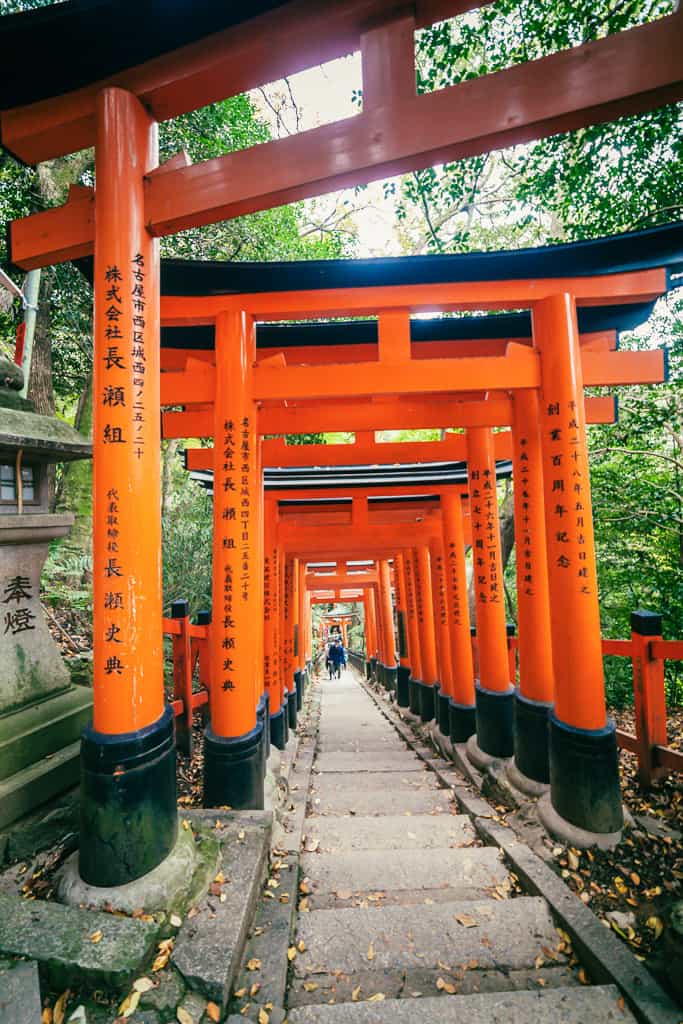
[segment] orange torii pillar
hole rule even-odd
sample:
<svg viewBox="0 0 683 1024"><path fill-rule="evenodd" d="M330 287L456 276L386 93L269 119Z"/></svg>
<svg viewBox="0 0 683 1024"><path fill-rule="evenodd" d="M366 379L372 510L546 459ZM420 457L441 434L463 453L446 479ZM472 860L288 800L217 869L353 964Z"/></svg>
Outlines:
<svg viewBox="0 0 683 1024"><path fill-rule="evenodd" d="M391 582L391 571L388 559L382 558L378 562L379 574L379 598L381 609L381 621L383 633L382 660L380 667L380 681L386 690L394 692L396 688L397 670L395 655L395 641L393 617Z"/></svg>
<svg viewBox="0 0 683 1024"><path fill-rule="evenodd" d="M497 493L496 470L492 431L486 427L468 428L468 474L472 538L473 570L478 648L479 678L476 683L476 734L468 742L468 752L476 764L482 764L481 754L497 758L507 758L513 755L514 686L511 681L508 655Z"/></svg>
<svg viewBox="0 0 683 1024"><path fill-rule="evenodd" d="M287 704L289 729L295 729L297 724L297 693L294 678L296 667L295 645L296 639L296 581L298 560L288 556L284 562L283 605L284 694Z"/></svg>
<svg viewBox="0 0 683 1024"><path fill-rule="evenodd" d="M566 292L541 300L532 308L533 338L541 358L541 430L555 699L549 730L550 798L543 796L538 808L548 829L577 843L617 843L624 821L620 794L615 726L606 716L604 678L581 357L574 299ZM589 835L576 835L578 828Z"/></svg>
<svg viewBox="0 0 683 1024"><path fill-rule="evenodd" d="M449 705L450 737L453 744L466 742L476 731L474 671L467 586L462 501L459 491L451 487L441 494L442 523L446 568L446 594L451 650L452 696Z"/></svg>
<svg viewBox="0 0 683 1024"><path fill-rule="evenodd" d="M409 707L409 689L410 667L408 637L407 588L404 552L400 551L394 555L394 570L399 663L397 669L397 679L396 686L397 702L400 707Z"/></svg>
<svg viewBox="0 0 683 1024"><path fill-rule="evenodd" d="M162 631L159 382L159 245L145 228L144 179L158 164L157 126L135 96L114 87L101 91L96 102L96 232L95 255L93 487L94 721L83 730L81 749L81 835L78 869L84 882L102 887L128 883L156 867L173 848L177 834L174 713L164 702Z"/></svg>
<svg viewBox="0 0 683 1024"><path fill-rule="evenodd" d="M509 778L519 789L537 796L549 783L548 745L548 717L554 697L554 691L546 546L539 397L537 390L517 390L513 396L513 467L518 625L519 686L515 698L514 737L514 758L508 767Z"/></svg>
<svg viewBox="0 0 683 1024"><path fill-rule="evenodd" d="M435 714L435 688L438 678L430 560L429 548L427 542L415 547L415 559L413 565L415 588L415 596L420 648L421 672L422 677L417 686L420 718L425 723L433 719Z"/></svg>
<svg viewBox="0 0 683 1024"><path fill-rule="evenodd" d="M368 646L366 654L366 676L370 680L375 676L376 670L378 647L378 634L376 608L376 588L372 587L368 590L366 597L365 608L367 626Z"/></svg>
<svg viewBox="0 0 683 1024"><path fill-rule="evenodd" d="M266 499L264 533L264 684L269 696L271 742L280 750L285 748L287 740L287 715L283 700L283 675L282 652L280 634L280 586L281 572L280 561L281 553L277 543L277 503Z"/></svg>
<svg viewBox="0 0 683 1024"><path fill-rule="evenodd" d="M442 538L433 538L430 542L430 551L432 594L436 644L438 657L438 682L435 686L435 719L443 736L450 738L450 718L449 703L452 696L452 678L450 640L446 595L444 553Z"/></svg>
<svg viewBox="0 0 683 1024"><path fill-rule="evenodd" d="M420 688L422 673L418 612L416 596L416 557L413 549L404 549L408 635L408 649L410 665L410 671L408 683L408 706L412 714L420 716Z"/></svg>
<svg viewBox="0 0 683 1024"><path fill-rule="evenodd" d="M295 585L296 603L296 614L294 652L294 680L296 692L297 711L301 711L303 700L305 661L305 596L306 592L305 581L306 562L301 559L295 559L296 571Z"/></svg>
<svg viewBox="0 0 683 1024"><path fill-rule="evenodd" d="M211 638L211 678L210 699L211 721L205 732L204 777L204 804L210 807L227 805L238 809L263 807L266 742L263 713L258 714L263 670L262 645L257 638L263 628L262 585L263 567L260 562L263 503L259 493L262 486L257 427L257 409L251 397L250 376L255 346L254 325L242 310L218 313L215 334L216 366L216 390L214 406L214 502L213 603Z"/></svg>

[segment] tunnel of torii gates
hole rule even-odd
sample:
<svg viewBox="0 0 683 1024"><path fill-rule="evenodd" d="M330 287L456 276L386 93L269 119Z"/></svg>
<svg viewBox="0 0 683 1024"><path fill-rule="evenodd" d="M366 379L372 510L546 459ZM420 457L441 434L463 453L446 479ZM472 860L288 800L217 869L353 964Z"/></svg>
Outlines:
<svg viewBox="0 0 683 1024"><path fill-rule="evenodd" d="M166 436L214 437L215 537L210 663L210 723L206 732L206 798L240 807L258 802L257 770L265 731L257 712L263 687L264 577L279 534L264 516L259 437L315 430L467 427L466 445L474 548L487 553L477 621L480 673L474 700L479 745L503 742L513 684L498 658L487 676L488 621L503 613L490 568L497 560L496 512L487 506L492 461L490 428L508 427L529 452L529 528L518 512L534 576L529 603L544 650L552 650L553 684L533 691L554 699L550 727L551 793L558 814L599 832L621 827L613 730L606 722L586 444L584 386L662 380L662 353L614 352L614 331L668 288L670 268L681 261L681 225L588 245L440 261L441 257L282 266L274 271L259 265L160 268L158 237L296 200L656 108L683 97L683 9L656 21L424 95L416 94L415 31L480 6L483 0L419 0L398 10L393 0L338 0L322 5L303 0L255 0L251 5L175 3L161 17L142 5L124 45L111 27L121 16L116 0L84 0L1 17L0 131L3 148L30 165L94 146L96 187L73 186L66 204L15 221L10 227L10 259L23 270L94 256L94 624L94 721L82 739L80 872L85 881L101 885L127 882L162 862L176 838L174 715L163 690L160 494L160 405L185 410L165 414ZM355 51L361 51L362 109L356 116L193 165L181 152L159 167L157 123ZM377 316L379 325L351 325L363 338L350 355L336 342L299 349L275 341L267 352L255 349L255 321ZM517 331L502 323L449 336L409 321L410 313L527 310ZM160 326L210 331L213 342L194 353L160 347ZM372 539L380 566L399 549L380 538L391 527L367 524L345 540ZM429 578L422 544L407 560L422 587ZM282 643L295 643L289 623L285 585ZM412 654L434 675L428 654L414 641ZM541 586L543 540L547 550L547 589ZM621 324L604 307L627 308ZM25 75L25 53L32 54L32 74ZM591 779L579 766L595 763Z"/></svg>

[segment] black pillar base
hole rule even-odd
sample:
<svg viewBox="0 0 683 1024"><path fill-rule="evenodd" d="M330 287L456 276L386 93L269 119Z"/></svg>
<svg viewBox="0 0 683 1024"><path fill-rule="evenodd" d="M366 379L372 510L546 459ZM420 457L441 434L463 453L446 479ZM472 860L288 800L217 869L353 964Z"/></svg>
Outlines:
<svg viewBox="0 0 683 1024"><path fill-rule="evenodd" d="M410 667L399 665L397 669L397 681L396 685L397 699L398 706L406 708L410 706Z"/></svg>
<svg viewBox="0 0 683 1024"><path fill-rule="evenodd" d="M204 762L204 807L220 807L227 806L233 809L264 809L264 779L265 773L263 724L258 720L255 728L245 735L238 737L222 737L215 734L209 726L205 731Z"/></svg>
<svg viewBox="0 0 683 1024"><path fill-rule="evenodd" d="M514 701L515 691L512 685L507 692L490 691L483 688L477 680L475 688L476 724L477 745L482 752L497 758L507 758L512 756L514 752L513 729Z"/></svg>
<svg viewBox="0 0 683 1024"><path fill-rule="evenodd" d="M284 729L285 744L289 743L290 735L288 699L288 695L286 689L283 695L283 701L281 709L283 715Z"/></svg>
<svg viewBox="0 0 683 1024"><path fill-rule="evenodd" d="M515 765L524 776L539 783L547 784L550 780L548 743L549 725L548 719L553 704L534 701L524 697L518 691L515 696L514 710L514 747Z"/></svg>
<svg viewBox="0 0 683 1024"><path fill-rule="evenodd" d="M295 687L287 692L288 717L288 721L290 729L296 729L297 725L297 696L296 689Z"/></svg>
<svg viewBox="0 0 683 1024"><path fill-rule="evenodd" d="M389 692L395 692L397 687L397 665L389 666L383 665L384 681L384 687Z"/></svg>
<svg viewBox="0 0 683 1024"><path fill-rule="evenodd" d="M377 681L378 677L378 662L377 658L370 658L371 670L371 676L373 681Z"/></svg>
<svg viewBox="0 0 683 1024"><path fill-rule="evenodd" d="M102 887L121 885L137 879L159 865L171 851L177 838L178 816L176 797L176 765L174 713L170 705L155 723L134 732L115 735L102 734L89 725L83 730L81 742L81 834L79 856L79 875L86 883Z"/></svg>
<svg viewBox="0 0 683 1024"><path fill-rule="evenodd" d="M426 723L433 720L435 711L434 704L434 686L420 681L418 690L419 696L419 714L423 722Z"/></svg>
<svg viewBox="0 0 683 1024"><path fill-rule="evenodd" d="M474 705L469 706L459 705L450 698L449 703L450 737L452 743L457 744L462 743L466 743L470 736L476 734L476 710Z"/></svg>
<svg viewBox="0 0 683 1024"><path fill-rule="evenodd" d="M269 711L269 697L268 693L264 691L261 696L257 708L257 722L261 723L263 727L262 738L264 749L263 753L265 761L270 755L270 743L271 745L269 722L270 718Z"/></svg>
<svg viewBox="0 0 683 1024"><path fill-rule="evenodd" d="M419 716L420 712L420 689L422 685L420 681L410 677L409 680L409 709L414 715Z"/></svg>
<svg viewBox="0 0 683 1024"><path fill-rule="evenodd" d="M294 681L296 696L297 711L300 711L302 707L303 695L303 690L304 684L302 671L299 669L294 672Z"/></svg>
<svg viewBox="0 0 683 1024"><path fill-rule="evenodd" d="M365 666L366 680L370 681L372 676L372 666L370 660L365 660Z"/></svg>
<svg viewBox="0 0 683 1024"><path fill-rule="evenodd" d="M444 737L450 738L450 696L440 691L438 697L438 706L437 719L440 731Z"/></svg>
<svg viewBox="0 0 683 1024"><path fill-rule="evenodd" d="M549 746L551 802L556 812L569 823L579 828L596 833L615 833L623 827L623 813L619 781L617 743L614 723L609 721L605 728L598 730L580 730L562 723L551 713L549 717Z"/></svg>
<svg viewBox="0 0 683 1024"><path fill-rule="evenodd" d="M280 750L284 750L286 745L288 732L287 727L287 718L284 705L274 714L270 715L270 736L272 745Z"/></svg>

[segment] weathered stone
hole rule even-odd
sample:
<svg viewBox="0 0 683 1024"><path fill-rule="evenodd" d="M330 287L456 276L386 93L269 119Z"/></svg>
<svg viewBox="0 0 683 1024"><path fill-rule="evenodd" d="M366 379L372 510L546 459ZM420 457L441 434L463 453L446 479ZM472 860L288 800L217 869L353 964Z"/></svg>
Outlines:
<svg viewBox="0 0 683 1024"><path fill-rule="evenodd" d="M425 768L423 762L406 749L386 752L336 752L319 754L314 765L314 772L321 774L343 772L366 773L385 772L423 772Z"/></svg>
<svg viewBox="0 0 683 1024"><path fill-rule="evenodd" d="M594 1024L628 1024L635 1019L622 1005L618 989L614 986L596 987L588 989L553 989L548 991L477 994L461 996L363 1002L302 1007L289 1012L288 1017L290 1024L414 1024L418 1019L421 1024L460 1024L464 1019L470 1024L539 1024L585 1024L589 1020Z"/></svg>
<svg viewBox="0 0 683 1024"><path fill-rule="evenodd" d="M41 998L38 967L34 961L13 962L0 961L0 1021L9 1024L38 1024L41 1016Z"/></svg>
<svg viewBox="0 0 683 1024"><path fill-rule="evenodd" d="M179 1005L190 1017L191 1020L197 1024L201 1021L207 1004L207 1000L196 992L187 992Z"/></svg>
<svg viewBox="0 0 683 1024"><path fill-rule="evenodd" d="M30 821L23 825L19 824L7 833L7 860L12 861L28 860L38 853L72 841L76 846L79 828L79 808L77 796L72 796L60 805L43 814L33 814Z"/></svg>
<svg viewBox="0 0 683 1024"><path fill-rule="evenodd" d="M306 823L306 833L310 841L318 840L320 852L343 852L353 850L419 850L455 847L473 843L476 839L476 833L467 815L412 815L408 822L405 815L396 814L378 817L312 818Z"/></svg>
<svg viewBox="0 0 683 1024"><path fill-rule="evenodd" d="M139 1004L142 1009L149 1009L161 1012L172 1011L175 1015L175 1009L181 1002L185 993L185 985L177 971L171 966L151 976L156 983L155 987L141 995Z"/></svg>
<svg viewBox="0 0 683 1024"><path fill-rule="evenodd" d="M28 957L37 961L41 970L56 989L74 986L120 990L125 987L150 954L158 933L158 927L155 923L72 908L40 901L29 901L0 894L0 953ZM94 943L89 936L102 932L102 938Z"/></svg>
<svg viewBox="0 0 683 1024"><path fill-rule="evenodd" d="M44 804L54 796L72 788L79 783L80 771L80 742L75 742L53 754L42 759L0 782L0 828L10 824Z"/></svg>
<svg viewBox="0 0 683 1024"><path fill-rule="evenodd" d="M222 843L220 870L225 880L221 887L225 900L221 902L220 896L209 895L198 903L198 914L184 921L178 934L172 956L173 963L189 986L223 1007L225 1007L239 963L266 869L271 827L246 824L240 829L238 814L234 814L228 826L217 833Z"/></svg>

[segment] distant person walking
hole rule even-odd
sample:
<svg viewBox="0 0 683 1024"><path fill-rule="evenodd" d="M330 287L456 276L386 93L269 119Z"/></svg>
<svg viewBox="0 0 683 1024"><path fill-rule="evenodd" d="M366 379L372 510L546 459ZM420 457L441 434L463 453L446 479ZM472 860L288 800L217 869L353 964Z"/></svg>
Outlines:
<svg viewBox="0 0 683 1024"><path fill-rule="evenodd" d="M341 669L346 666L346 655L342 643L338 640L335 644L331 645L329 654L333 667L330 677L340 678L341 674Z"/></svg>

